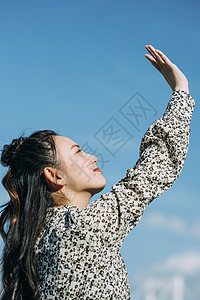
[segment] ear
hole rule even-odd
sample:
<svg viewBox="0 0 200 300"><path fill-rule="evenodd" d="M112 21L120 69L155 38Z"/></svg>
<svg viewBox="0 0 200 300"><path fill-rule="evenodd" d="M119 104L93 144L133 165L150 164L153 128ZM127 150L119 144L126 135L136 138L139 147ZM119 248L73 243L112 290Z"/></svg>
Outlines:
<svg viewBox="0 0 200 300"><path fill-rule="evenodd" d="M45 167L44 170L44 174L47 180L51 183L55 185L64 186L64 179L60 171L60 174L57 169L50 167Z"/></svg>

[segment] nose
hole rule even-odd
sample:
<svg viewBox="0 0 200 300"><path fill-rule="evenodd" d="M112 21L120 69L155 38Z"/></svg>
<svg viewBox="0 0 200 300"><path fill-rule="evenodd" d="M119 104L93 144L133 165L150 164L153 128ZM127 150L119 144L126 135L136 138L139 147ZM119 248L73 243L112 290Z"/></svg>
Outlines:
<svg viewBox="0 0 200 300"><path fill-rule="evenodd" d="M89 154L87 154L91 157L88 159L89 163L93 164L97 164L98 160L98 158L96 156Z"/></svg>
<svg viewBox="0 0 200 300"><path fill-rule="evenodd" d="M92 160L91 158L92 162L92 163L96 163L97 165L98 159L98 158L92 155Z"/></svg>

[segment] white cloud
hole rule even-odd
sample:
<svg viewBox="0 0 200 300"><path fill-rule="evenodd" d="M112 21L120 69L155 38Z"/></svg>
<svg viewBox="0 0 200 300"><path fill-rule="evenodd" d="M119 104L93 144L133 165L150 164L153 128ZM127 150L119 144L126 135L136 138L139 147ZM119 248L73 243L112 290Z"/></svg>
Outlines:
<svg viewBox="0 0 200 300"><path fill-rule="evenodd" d="M152 267L134 276L132 283L134 287L132 294L133 299L154 299L182 299L199 300L199 289L200 267L200 252L188 252L179 254L172 255L163 261L159 262Z"/></svg>
<svg viewBox="0 0 200 300"><path fill-rule="evenodd" d="M168 280L173 277L176 276L181 276L186 279L187 278L199 278L200 274L200 252L194 252L189 252L181 253L177 254L173 254L168 257L162 261L159 261L149 268L146 269L134 275L131 281L135 286L139 286L143 284L146 279L153 278Z"/></svg>
<svg viewBox="0 0 200 300"><path fill-rule="evenodd" d="M164 262L160 263L157 264L154 268L155 271L163 271L167 273L169 272L176 273L180 273L186 275L192 274L200 271L200 253L194 252L187 252L187 253L172 255L165 260Z"/></svg>
<svg viewBox="0 0 200 300"><path fill-rule="evenodd" d="M148 228L161 229L167 230L175 234L191 237L198 238L200 238L200 219L196 219L191 223L186 223L186 221L176 216L167 216L163 214L159 213L153 213L145 218L143 222L144 226L147 226Z"/></svg>

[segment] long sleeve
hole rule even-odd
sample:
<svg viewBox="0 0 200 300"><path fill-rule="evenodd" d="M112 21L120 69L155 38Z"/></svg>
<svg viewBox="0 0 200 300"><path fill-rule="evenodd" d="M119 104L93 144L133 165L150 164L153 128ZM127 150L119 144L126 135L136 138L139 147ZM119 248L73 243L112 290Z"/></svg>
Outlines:
<svg viewBox="0 0 200 300"><path fill-rule="evenodd" d="M82 210L75 206L49 207L47 213L44 227L39 236L34 248L36 256L35 260L39 281L39 299L51 299L55 300L74 299L102 300L107 299L123 299L130 300L130 295L128 275L124 262L119 251L124 239L140 220L144 211L151 201L170 188L179 176L184 164L189 145L190 123L195 102L191 96L182 90L174 91L163 116L159 119L152 123L142 138L139 151L139 158L134 166L126 170L126 176L113 186L112 190L89 204Z"/></svg>
<svg viewBox="0 0 200 300"><path fill-rule="evenodd" d="M98 233L109 242L123 241L127 234L137 225L141 218L144 211L151 201L170 188L175 182L180 174L184 164L189 145L190 123L195 103L195 100L187 92L180 90L173 91L173 92L164 114L161 118L152 123L142 138L139 151L139 158L134 166L126 170L126 176L117 183L113 185L111 191L103 195L98 199L88 205L82 212L88 221L88 224Z"/></svg>

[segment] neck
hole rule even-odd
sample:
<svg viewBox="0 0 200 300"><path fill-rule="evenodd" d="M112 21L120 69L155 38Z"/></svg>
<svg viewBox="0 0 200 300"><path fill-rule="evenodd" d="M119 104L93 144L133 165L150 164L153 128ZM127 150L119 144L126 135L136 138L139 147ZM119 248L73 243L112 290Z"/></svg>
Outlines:
<svg viewBox="0 0 200 300"><path fill-rule="evenodd" d="M63 187L64 188L60 190L52 193L52 196L55 204L54 206L56 207L66 205L71 206L75 206L79 208L81 210L88 205L92 195L90 192L86 191L76 191L76 190Z"/></svg>

